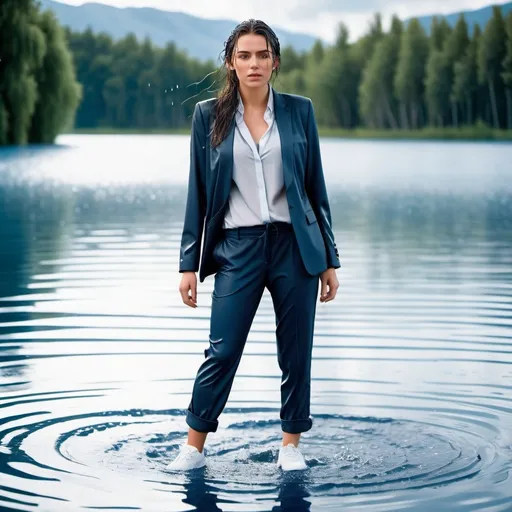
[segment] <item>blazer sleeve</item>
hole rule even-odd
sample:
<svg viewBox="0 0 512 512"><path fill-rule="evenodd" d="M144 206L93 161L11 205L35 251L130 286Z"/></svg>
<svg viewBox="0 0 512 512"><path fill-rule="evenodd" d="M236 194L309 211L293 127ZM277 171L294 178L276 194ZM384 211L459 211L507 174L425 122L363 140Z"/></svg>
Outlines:
<svg viewBox="0 0 512 512"><path fill-rule="evenodd" d="M307 194L317 218L326 247L328 267L333 268L339 268L341 265L339 259L339 255L334 238L332 228L330 207L325 182L321 157L318 131L312 101L308 98L307 139L307 145L308 149L307 154L306 181L305 185Z"/></svg>
<svg viewBox="0 0 512 512"><path fill-rule="evenodd" d="M200 253L206 207L205 179L206 175L206 128L199 102L195 107L192 119L192 124L190 146L190 164L188 186L184 224L181 240L180 253L179 272L192 271L197 272L199 268Z"/></svg>

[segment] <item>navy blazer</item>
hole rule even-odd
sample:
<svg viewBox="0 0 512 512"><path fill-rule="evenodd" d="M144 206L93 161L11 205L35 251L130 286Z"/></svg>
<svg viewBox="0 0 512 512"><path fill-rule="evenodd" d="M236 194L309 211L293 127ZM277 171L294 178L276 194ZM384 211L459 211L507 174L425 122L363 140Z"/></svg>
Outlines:
<svg viewBox="0 0 512 512"><path fill-rule="evenodd" d="M278 92L272 89L274 96L274 111L281 141L284 181L291 220L304 266L310 275L318 275L329 267L337 268L341 267L331 225L331 213L324 179L317 127L312 102L306 97ZM190 149L190 168L184 225L181 239L179 272L198 271L201 283L208 276L218 271L219 266L212 254L214 248L221 238L224 219L232 185L234 131L236 122L233 118L229 131L219 146L213 148L209 142L213 120L212 111L216 98L197 102L193 115ZM204 237L200 264L200 248L204 230Z"/></svg>

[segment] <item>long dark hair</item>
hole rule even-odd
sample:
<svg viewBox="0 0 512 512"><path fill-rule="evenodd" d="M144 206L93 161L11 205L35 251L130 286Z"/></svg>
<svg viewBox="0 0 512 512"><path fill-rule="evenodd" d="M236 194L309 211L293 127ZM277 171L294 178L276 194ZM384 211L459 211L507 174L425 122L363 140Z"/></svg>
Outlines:
<svg viewBox="0 0 512 512"><path fill-rule="evenodd" d="M243 35L248 34L255 34L264 36L267 42L267 49L270 45L274 62L277 56L280 60L280 43L275 33L267 24L260 20L250 19L237 25L225 43L223 62L223 68L226 74L225 79L225 85L218 94L214 109L215 117L211 137L211 145L215 147L219 145L225 137L227 133L236 111L238 103L238 99L239 81L235 70L231 70L225 65L231 63L238 38ZM278 67L273 72L277 77L278 71Z"/></svg>

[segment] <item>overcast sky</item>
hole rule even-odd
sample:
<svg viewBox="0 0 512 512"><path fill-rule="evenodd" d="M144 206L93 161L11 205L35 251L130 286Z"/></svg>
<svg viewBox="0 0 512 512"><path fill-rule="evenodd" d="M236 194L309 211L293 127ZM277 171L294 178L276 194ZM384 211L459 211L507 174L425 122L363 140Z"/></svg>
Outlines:
<svg viewBox="0 0 512 512"><path fill-rule="evenodd" d="M219 18L240 21L251 17L261 19L270 25L307 33L319 36L328 41L332 41L335 35L338 22L343 20L349 27L352 37L357 37L363 33L373 12L380 11L388 22L391 14L396 13L402 18L418 15L439 13L446 14L463 10L474 10L490 4L503 4L511 0L430 0L194 0L187 2L180 0L97 0L98 2L119 7L152 7L173 11L181 11L205 18ZM66 3L76 5L87 3L83 0L57 0Z"/></svg>

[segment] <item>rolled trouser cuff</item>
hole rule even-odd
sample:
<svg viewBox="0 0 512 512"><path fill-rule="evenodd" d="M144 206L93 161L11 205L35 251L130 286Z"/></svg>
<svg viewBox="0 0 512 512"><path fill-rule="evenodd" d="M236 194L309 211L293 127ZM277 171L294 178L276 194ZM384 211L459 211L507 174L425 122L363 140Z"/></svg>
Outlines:
<svg viewBox="0 0 512 512"><path fill-rule="evenodd" d="M189 410L187 410L186 419L186 423L193 429L197 431L205 433L212 432L216 432L218 427L218 421L213 421L202 419L195 415Z"/></svg>
<svg viewBox="0 0 512 512"><path fill-rule="evenodd" d="M292 420L281 420L281 423L283 432L294 434L302 433L308 431L312 428L313 423L311 417L306 419Z"/></svg>

